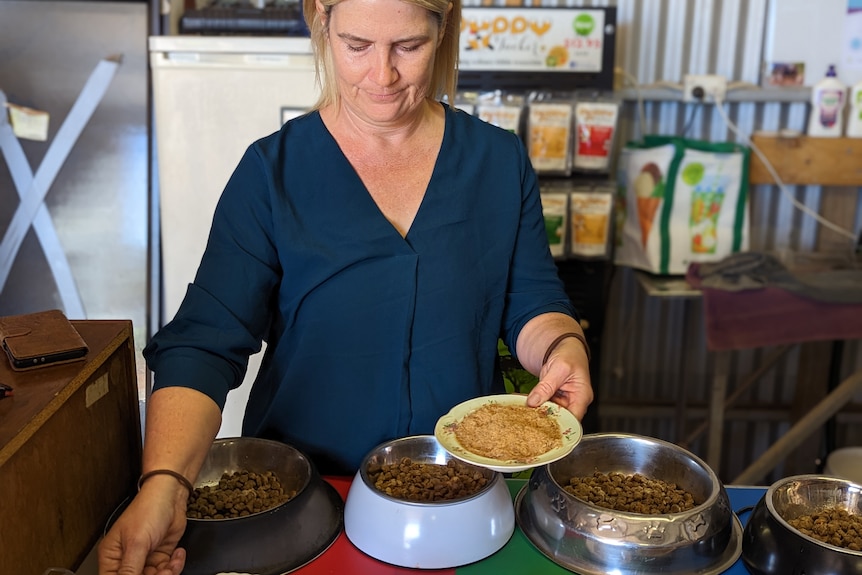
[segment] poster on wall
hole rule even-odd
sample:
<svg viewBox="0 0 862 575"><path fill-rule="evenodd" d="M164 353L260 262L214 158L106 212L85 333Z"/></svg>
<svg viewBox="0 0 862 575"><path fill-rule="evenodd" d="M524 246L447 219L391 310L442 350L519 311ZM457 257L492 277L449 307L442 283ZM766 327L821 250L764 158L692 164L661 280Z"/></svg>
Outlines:
<svg viewBox="0 0 862 575"><path fill-rule="evenodd" d="M601 10L560 8L464 7L462 13L460 58L459 69L466 71L547 72L601 72L605 38L605 12Z"/></svg>
<svg viewBox="0 0 862 575"><path fill-rule="evenodd" d="M862 0L847 0L847 14L845 22L845 30L843 56L844 64L848 69L852 69L857 72L862 71Z"/></svg>

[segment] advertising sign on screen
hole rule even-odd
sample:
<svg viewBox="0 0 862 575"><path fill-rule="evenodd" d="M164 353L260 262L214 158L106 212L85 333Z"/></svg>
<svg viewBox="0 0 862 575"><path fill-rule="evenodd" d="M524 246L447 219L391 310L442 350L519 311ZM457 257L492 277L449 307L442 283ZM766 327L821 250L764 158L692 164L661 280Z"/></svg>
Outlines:
<svg viewBox="0 0 862 575"><path fill-rule="evenodd" d="M605 39L604 10L535 8L465 8L462 13L460 56L460 69L467 71L555 72L602 72L602 58Z"/></svg>

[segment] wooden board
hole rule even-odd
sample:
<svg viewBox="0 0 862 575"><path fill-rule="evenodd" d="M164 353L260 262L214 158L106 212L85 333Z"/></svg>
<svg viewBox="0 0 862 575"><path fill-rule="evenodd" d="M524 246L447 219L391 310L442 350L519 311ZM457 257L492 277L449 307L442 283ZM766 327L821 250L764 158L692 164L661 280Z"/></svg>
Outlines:
<svg viewBox="0 0 862 575"><path fill-rule="evenodd" d="M814 138L805 136L785 137L755 133L752 138L752 143L761 150L784 183L790 185L862 186L862 138ZM753 184L775 184L775 180L757 154L752 151L749 181Z"/></svg>

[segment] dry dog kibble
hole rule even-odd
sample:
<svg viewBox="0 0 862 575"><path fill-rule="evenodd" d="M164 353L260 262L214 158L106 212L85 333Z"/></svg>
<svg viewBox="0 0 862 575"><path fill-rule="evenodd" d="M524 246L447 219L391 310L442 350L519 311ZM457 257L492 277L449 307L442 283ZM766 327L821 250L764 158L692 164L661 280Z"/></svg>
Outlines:
<svg viewBox="0 0 862 575"><path fill-rule="evenodd" d="M524 461L543 454L562 445L562 434L559 426L544 408L532 408L525 405L502 405L490 403L483 406L466 415L456 426L455 435L459 443L467 450L478 455L504 461Z"/></svg>
<svg viewBox="0 0 862 575"><path fill-rule="evenodd" d="M369 478L376 489L392 497L412 501L445 501L469 496L477 492L488 483L488 479L478 470L470 468L452 459L446 465L416 462L406 456L398 462L368 469Z"/></svg>
<svg viewBox="0 0 862 575"><path fill-rule="evenodd" d="M806 535L824 543L854 551L862 551L862 516L852 514L842 508L830 507L809 515L805 515L788 521L790 525Z"/></svg>
<svg viewBox="0 0 862 575"><path fill-rule="evenodd" d="M649 515L675 513L691 509L697 505L692 495L675 484L655 479L651 479L637 473L629 475L617 472L603 473L596 471L592 476L571 478L569 484L564 486L564 490L578 498L598 506L614 510Z"/></svg>
<svg viewBox="0 0 862 575"><path fill-rule="evenodd" d="M257 473L245 471L238 471L223 474L217 485L196 487L188 503L187 510L187 517L197 519L223 519L241 517L267 510L282 504L296 495L295 491L286 491L282 486L277 476L272 472Z"/></svg>

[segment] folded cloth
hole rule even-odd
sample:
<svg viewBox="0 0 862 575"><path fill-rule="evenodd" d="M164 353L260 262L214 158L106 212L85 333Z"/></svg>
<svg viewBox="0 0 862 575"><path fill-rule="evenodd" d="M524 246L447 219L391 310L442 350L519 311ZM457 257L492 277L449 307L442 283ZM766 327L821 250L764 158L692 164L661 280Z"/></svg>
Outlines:
<svg viewBox="0 0 862 575"><path fill-rule="evenodd" d="M799 295L827 302L842 303L862 303L862 268L814 269L803 272L799 271L791 271L775 257L768 254L753 252L740 252L713 263L691 264L689 270L695 265L700 286L732 291L738 291L766 287L774 287L781 288Z"/></svg>
<svg viewBox="0 0 862 575"><path fill-rule="evenodd" d="M801 276L792 273L772 256L750 252L734 254L716 263L691 263L685 276L689 284L702 291L707 345L710 350L742 349L814 341L854 339L862 338L862 276L858 270L826 270Z"/></svg>

